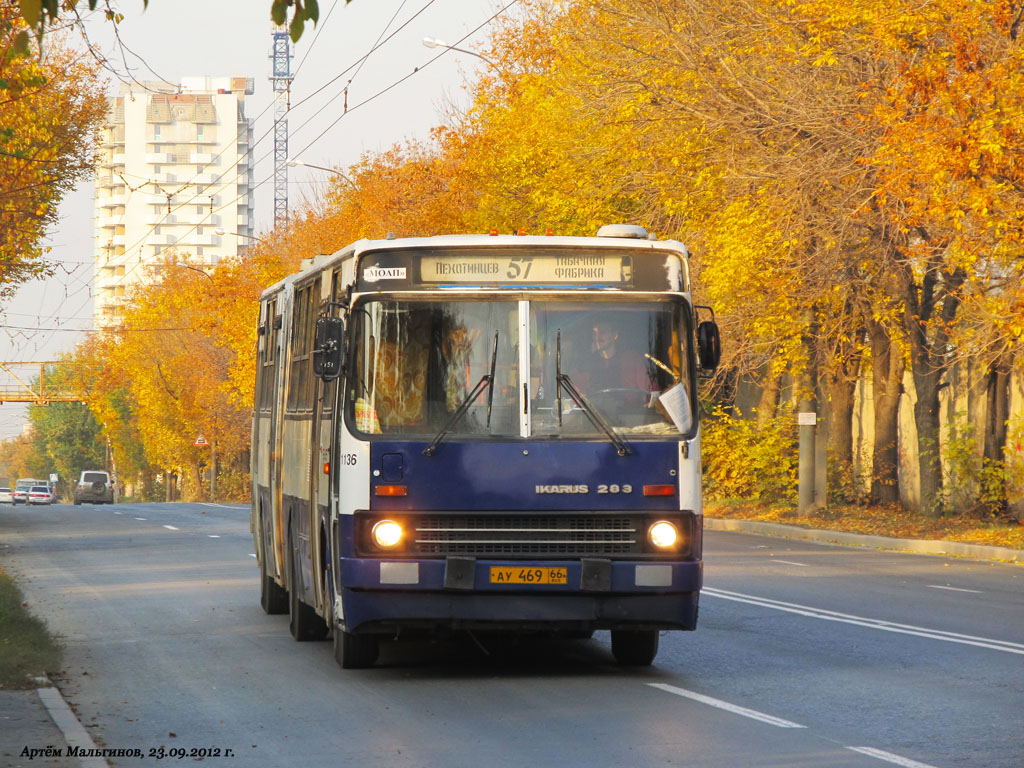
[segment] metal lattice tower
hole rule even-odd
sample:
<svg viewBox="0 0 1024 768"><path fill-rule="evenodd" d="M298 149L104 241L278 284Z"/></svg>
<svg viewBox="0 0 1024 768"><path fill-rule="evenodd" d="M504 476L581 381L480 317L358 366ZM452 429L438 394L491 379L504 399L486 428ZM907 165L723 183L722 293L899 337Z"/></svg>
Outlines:
<svg viewBox="0 0 1024 768"><path fill-rule="evenodd" d="M287 26L274 26L272 55L273 67L271 77L275 100L274 107L274 224L275 228L286 223L288 218L288 175L287 170L288 148L288 123L287 116L290 104L290 86L292 78L290 70L291 49Z"/></svg>

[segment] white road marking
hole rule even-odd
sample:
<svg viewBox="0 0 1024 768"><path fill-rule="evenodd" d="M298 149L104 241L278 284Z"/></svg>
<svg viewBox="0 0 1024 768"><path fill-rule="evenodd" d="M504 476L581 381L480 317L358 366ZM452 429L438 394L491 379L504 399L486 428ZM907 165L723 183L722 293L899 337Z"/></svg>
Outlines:
<svg viewBox="0 0 1024 768"><path fill-rule="evenodd" d="M208 537L213 538L220 538L220 535L208 535Z"/></svg>
<svg viewBox="0 0 1024 768"><path fill-rule="evenodd" d="M122 512L114 511L114 514L116 515L120 515L124 514Z"/></svg>
<svg viewBox="0 0 1024 768"><path fill-rule="evenodd" d="M808 564L801 563L797 562L773 558L769 562L775 563L779 563L796 566L803 567L809 567Z"/></svg>
<svg viewBox="0 0 1024 768"><path fill-rule="evenodd" d="M140 517L139 517L136 517L135 519L140 521L144 521L148 519Z"/></svg>
<svg viewBox="0 0 1024 768"><path fill-rule="evenodd" d="M846 614L817 608L739 593L705 587L701 592L709 596L758 606L823 620L840 622L885 631L968 645L1017 654L1024 655L1024 644L943 631Z"/></svg>
<svg viewBox="0 0 1024 768"><path fill-rule="evenodd" d="M253 558L256 558L256 554L254 553L250 553L249 556Z"/></svg>
<svg viewBox="0 0 1024 768"><path fill-rule="evenodd" d="M674 686L660 683L647 683L651 687L656 688L675 695L690 699L720 709L727 711L781 728L805 728L805 726L747 708L739 706L701 694Z"/></svg>
<svg viewBox="0 0 1024 768"><path fill-rule="evenodd" d="M174 526L168 525L164 525L163 527L167 529L176 531L181 529Z"/></svg>
<svg viewBox="0 0 1024 768"><path fill-rule="evenodd" d="M906 768L936 768L929 764L923 763L885 751L869 747L858 747L848 746L847 749L891 763Z"/></svg>
<svg viewBox="0 0 1024 768"><path fill-rule="evenodd" d="M223 508L232 509L244 509L249 507L249 505L242 504L234 505L227 505L215 503L203 502L197 502L198 505L203 506Z"/></svg>
<svg viewBox="0 0 1024 768"><path fill-rule="evenodd" d="M926 585L930 588L952 591L977 594L982 594L983 592L979 590L952 587L948 586L938 585Z"/></svg>

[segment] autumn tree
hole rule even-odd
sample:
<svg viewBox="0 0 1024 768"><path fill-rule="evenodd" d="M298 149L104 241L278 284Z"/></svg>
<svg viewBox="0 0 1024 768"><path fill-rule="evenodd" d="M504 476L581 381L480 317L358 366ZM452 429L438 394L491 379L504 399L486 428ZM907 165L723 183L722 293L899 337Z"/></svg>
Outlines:
<svg viewBox="0 0 1024 768"><path fill-rule="evenodd" d="M0 3L0 298L9 295L22 282L45 272L43 233L57 222L57 204L76 183L92 172L92 133L105 117L106 103L97 65L75 54L56 37L43 55L19 51L16 42L25 29L16 4L6 0Z"/></svg>

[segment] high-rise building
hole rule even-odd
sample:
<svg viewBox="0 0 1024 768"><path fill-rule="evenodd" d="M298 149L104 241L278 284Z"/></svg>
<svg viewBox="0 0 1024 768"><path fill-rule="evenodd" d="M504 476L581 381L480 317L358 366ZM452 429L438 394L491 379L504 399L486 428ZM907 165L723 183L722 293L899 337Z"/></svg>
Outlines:
<svg viewBox="0 0 1024 768"><path fill-rule="evenodd" d="M200 269L214 269L222 259L245 251L252 244L253 204L252 121L244 115L244 97L253 93L252 77L191 77L178 84L151 82L121 84L119 95L111 97L107 124L97 152L95 202L95 327L108 329L121 321L124 303L138 284L152 279L168 264L184 263Z"/></svg>

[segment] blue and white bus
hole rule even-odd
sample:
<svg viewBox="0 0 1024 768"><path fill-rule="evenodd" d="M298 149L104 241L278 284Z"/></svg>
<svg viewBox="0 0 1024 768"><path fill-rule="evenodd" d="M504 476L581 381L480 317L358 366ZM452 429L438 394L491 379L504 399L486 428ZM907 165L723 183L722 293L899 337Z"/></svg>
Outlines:
<svg viewBox="0 0 1024 768"><path fill-rule="evenodd" d="M267 613L289 613L291 634L299 641L333 638L336 660L345 669L375 664L379 638L407 631L611 631L612 654L623 665L649 665L657 652L660 631L695 629L702 578L701 454L696 381L718 365L719 333L709 309L692 304L687 250L678 242L656 240L641 227L610 224L593 237L467 235L359 241L335 253L306 260L301 271L268 288L261 296L252 452L252 526L261 578L261 605Z"/></svg>

